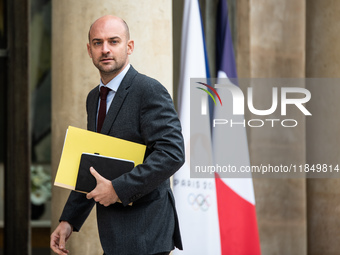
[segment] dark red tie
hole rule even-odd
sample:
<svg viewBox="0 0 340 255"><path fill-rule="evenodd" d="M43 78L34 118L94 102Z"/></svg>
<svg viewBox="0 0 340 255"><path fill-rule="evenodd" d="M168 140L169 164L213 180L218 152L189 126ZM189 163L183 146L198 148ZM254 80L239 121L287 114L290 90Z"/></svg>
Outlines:
<svg viewBox="0 0 340 255"><path fill-rule="evenodd" d="M97 132L100 133L102 128L103 124L106 114L106 102L107 96L110 90L110 88L103 86L100 89L100 104L98 116L97 123Z"/></svg>

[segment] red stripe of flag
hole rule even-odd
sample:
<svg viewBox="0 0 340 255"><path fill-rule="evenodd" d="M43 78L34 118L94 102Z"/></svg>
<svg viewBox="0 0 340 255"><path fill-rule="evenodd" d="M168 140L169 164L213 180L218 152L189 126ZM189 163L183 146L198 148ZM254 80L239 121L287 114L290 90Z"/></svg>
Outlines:
<svg viewBox="0 0 340 255"><path fill-rule="evenodd" d="M255 205L254 205L241 197L224 183L217 175L215 179L216 185L217 201L221 243L221 255L260 255L260 243L257 226L256 213Z"/></svg>

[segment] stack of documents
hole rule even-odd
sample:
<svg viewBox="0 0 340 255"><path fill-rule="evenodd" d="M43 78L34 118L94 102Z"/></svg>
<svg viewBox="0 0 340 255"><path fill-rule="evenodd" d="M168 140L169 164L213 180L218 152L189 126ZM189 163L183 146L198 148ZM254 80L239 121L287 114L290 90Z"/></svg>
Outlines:
<svg viewBox="0 0 340 255"><path fill-rule="evenodd" d="M54 185L73 190L84 192L89 192L96 186L96 181L90 172L89 167L93 166L97 172L107 179L111 180L131 170L139 164L143 163L146 147L145 145L140 144L86 130L69 126L66 135L63 149Z"/></svg>

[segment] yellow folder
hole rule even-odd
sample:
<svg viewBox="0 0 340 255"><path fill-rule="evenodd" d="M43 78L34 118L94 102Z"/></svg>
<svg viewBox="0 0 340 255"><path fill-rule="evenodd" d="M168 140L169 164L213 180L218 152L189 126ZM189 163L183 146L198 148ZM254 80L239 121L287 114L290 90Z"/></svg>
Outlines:
<svg viewBox="0 0 340 255"><path fill-rule="evenodd" d="M67 130L62 153L54 184L54 185L65 188L75 190L80 161L82 153L97 153L104 156L119 158L133 161L135 165L143 163L146 147L145 145L140 144L109 136L71 126L69 126Z"/></svg>

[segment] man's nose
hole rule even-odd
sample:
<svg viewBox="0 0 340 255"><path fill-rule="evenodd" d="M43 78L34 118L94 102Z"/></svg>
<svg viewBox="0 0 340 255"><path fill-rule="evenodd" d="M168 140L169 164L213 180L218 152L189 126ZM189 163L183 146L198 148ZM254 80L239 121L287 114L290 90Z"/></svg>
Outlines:
<svg viewBox="0 0 340 255"><path fill-rule="evenodd" d="M109 46L107 42L104 42L102 45L102 50L103 54L106 54L110 52Z"/></svg>

